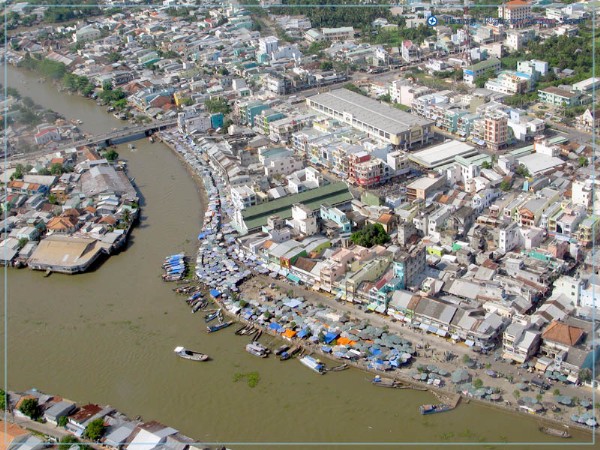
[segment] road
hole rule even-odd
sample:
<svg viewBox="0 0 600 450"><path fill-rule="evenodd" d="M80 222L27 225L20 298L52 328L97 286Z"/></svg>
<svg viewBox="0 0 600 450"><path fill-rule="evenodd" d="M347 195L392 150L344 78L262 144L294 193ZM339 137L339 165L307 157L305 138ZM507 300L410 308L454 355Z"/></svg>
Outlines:
<svg viewBox="0 0 600 450"><path fill-rule="evenodd" d="M582 144L588 144L592 142L592 134L590 133L575 129L556 122L551 121L547 118L545 121L547 125L560 132L567 134L570 141L576 141Z"/></svg>

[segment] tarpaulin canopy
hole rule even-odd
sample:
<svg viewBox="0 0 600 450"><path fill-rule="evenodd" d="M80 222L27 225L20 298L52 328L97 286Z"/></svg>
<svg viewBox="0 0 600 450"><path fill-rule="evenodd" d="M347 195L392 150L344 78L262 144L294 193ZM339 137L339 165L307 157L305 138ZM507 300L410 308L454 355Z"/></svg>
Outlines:
<svg viewBox="0 0 600 450"><path fill-rule="evenodd" d="M296 331L289 329L287 329L283 334L283 336L291 339L292 338L297 335Z"/></svg>
<svg viewBox="0 0 600 450"><path fill-rule="evenodd" d="M218 290L214 289L211 289L210 291L210 295L214 297L214 298L218 298L221 294Z"/></svg>
<svg viewBox="0 0 600 450"><path fill-rule="evenodd" d="M339 333L335 332L330 332L324 335L324 341L327 345L328 344L334 341L339 335Z"/></svg>

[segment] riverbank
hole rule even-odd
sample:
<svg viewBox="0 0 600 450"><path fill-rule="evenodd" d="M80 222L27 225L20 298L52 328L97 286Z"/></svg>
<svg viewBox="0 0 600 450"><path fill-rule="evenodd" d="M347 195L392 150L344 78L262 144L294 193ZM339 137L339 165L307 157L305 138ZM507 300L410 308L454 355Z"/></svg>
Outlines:
<svg viewBox="0 0 600 450"><path fill-rule="evenodd" d="M460 396L469 401L472 399L486 405L513 413L523 414L523 410L532 411L525 403L516 402L516 405L506 400L502 403L481 400L471 393L471 377L460 385L452 384L448 381L441 383L444 387L437 387L430 383L415 380L415 373L411 374L401 368L392 372L391 376L406 385L419 390L425 389L437 396L446 399L449 403L457 404L456 398ZM241 299L248 293L253 300L260 297L258 291L247 292L242 289L238 297L225 289L225 295L214 295L215 299L229 316L244 324L253 324L260 327L263 332L277 338L282 338L282 330L286 322L279 321L281 328L275 331L267 325L274 323L267 319L261 326L254 320L250 320L242 316L243 306L234 300L234 296ZM483 373L475 372L475 376L480 377L485 381L486 391L501 392L505 396L509 394L512 382L488 377ZM303 339L290 338L289 341L304 348L306 352L317 354L325 358L332 359L330 346L328 352L323 351L323 345L309 342ZM390 372L379 370L365 359L355 361L339 358L334 358L360 370L376 375L390 376ZM564 424L586 431L590 431L589 427L582 427L578 424L569 422L566 411L561 411L560 416L549 417L545 414L537 414L540 420L558 424ZM239 256L235 247L224 244L222 232L221 238L214 241L214 245L227 247L226 259L231 259L244 266L248 261ZM200 282L205 283L205 293L218 289L223 290L218 281L212 283L200 278ZM182 152L184 146L188 145L181 136L173 148L175 152ZM193 153L193 149L189 147L183 160L189 163L188 151ZM226 193L220 191L218 195L222 202L227 197ZM444 364L450 369L457 369L457 364ZM266 289L268 282L265 277L261 289ZM431 373L421 364L419 368L419 374L423 366L425 374ZM285 283L282 288L292 288L290 284ZM221 230L219 226L213 234L218 234ZM414 362L409 368L414 372ZM178 139L172 133L170 139ZM430 381L427 376L424 381ZM279 285L284 282L278 280ZM443 381L442 377L436 378ZM202 161L201 157L196 161ZM485 384L480 380L482 386Z"/></svg>

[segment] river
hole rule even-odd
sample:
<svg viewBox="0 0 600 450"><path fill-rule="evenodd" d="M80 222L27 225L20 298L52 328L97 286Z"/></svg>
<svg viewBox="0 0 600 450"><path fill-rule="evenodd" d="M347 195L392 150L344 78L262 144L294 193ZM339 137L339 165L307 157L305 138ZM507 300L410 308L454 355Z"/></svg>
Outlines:
<svg viewBox="0 0 600 450"><path fill-rule="evenodd" d="M142 221L133 232L127 250L110 258L92 272L74 276L54 274L45 279L40 271L8 269L8 387L13 390L35 388L77 401L109 404L132 417L140 415L146 420L157 420L203 442L474 442L557 442L554 438L539 433L538 420L472 403L451 412L425 417L418 414L418 405L436 401L430 393L375 388L366 381L371 376L355 369L319 377L294 360L283 363L273 358L262 360L243 351L247 339L233 335L235 327L207 336L201 314L193 315L183 300L171 291L173 285L160 281L161 263L164 256L181 251L193 253L202 215L202 194L177 157L161 143L154 144L138 140L135 151L121 145L117 152L128 161L130 176L134 177L142 195ZM36 75L8 68L8 85L33 98L35 102L62 114L69 119L82 119L84 132L101 133L124 124L89 100L60 93L50 84L38 83ZM177 344L212 355L213 362L195 363L177 358L172 351ZM243 381L233 381L236 374L257 371L261 381L252 389ZM574 440L589 441L591 435L574 431Z"/></svg>

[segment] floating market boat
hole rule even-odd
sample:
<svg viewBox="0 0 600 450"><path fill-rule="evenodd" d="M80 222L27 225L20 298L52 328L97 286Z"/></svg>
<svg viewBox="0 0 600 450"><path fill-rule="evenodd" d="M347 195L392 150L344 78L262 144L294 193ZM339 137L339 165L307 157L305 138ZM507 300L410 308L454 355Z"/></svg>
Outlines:
<svg viewBox="0 0 600 450"><path fill-rule="evenodd" d="M246 345L246 351L253 355L264 358L268 357L269 349L257 342L252 342Z"/></svg>
<svg viewBox="0 0 600 450"><path fill-rule="evenodd" d="M233 324L233 321L229 321L216 325L207 327L207 332L210 333L218 331L227 327Z"/></svg>
<svg viewBox="0 0 600 450"><path fill-rule="evenodd" d="M209 358L209 356L205 354L189 350L183 347L179 346L174 349L175 353L182 358L195 361L207 361Z"/></svg>
<svg viewBox="0 0 600 450"><path fill-rule="evenodd" d="M382 387L394 388L398 387L398 383L396 380L389 378L382 378L382 377L378 375L371 381L375 386Z"/></svg>
<svg viewBox="0 0 600 450"><path fill-rule="evenodd" d="M422 415L426 415L431 414L443 412L451 410L453 408L449 405L445 404L434 404L436 405L426 404L428 405L423 405L419 407L419 410Z"/></svg>
<svg viewBox="0 0 600 450"><path fill-rule="evenodd" d="M546 427L539 427L540 431L546 434L553 436L564 438L569 438L572 436L566 430L562 430Z"/></svg>
<svg viewBox="0 0 600 450"><path fill-rule="evenodd" d="M320 374L325 374L325 365L323 364L318 360L310 356L304 356L304 357L300 359L300 362L307 367L316 372Z"/></svg>

